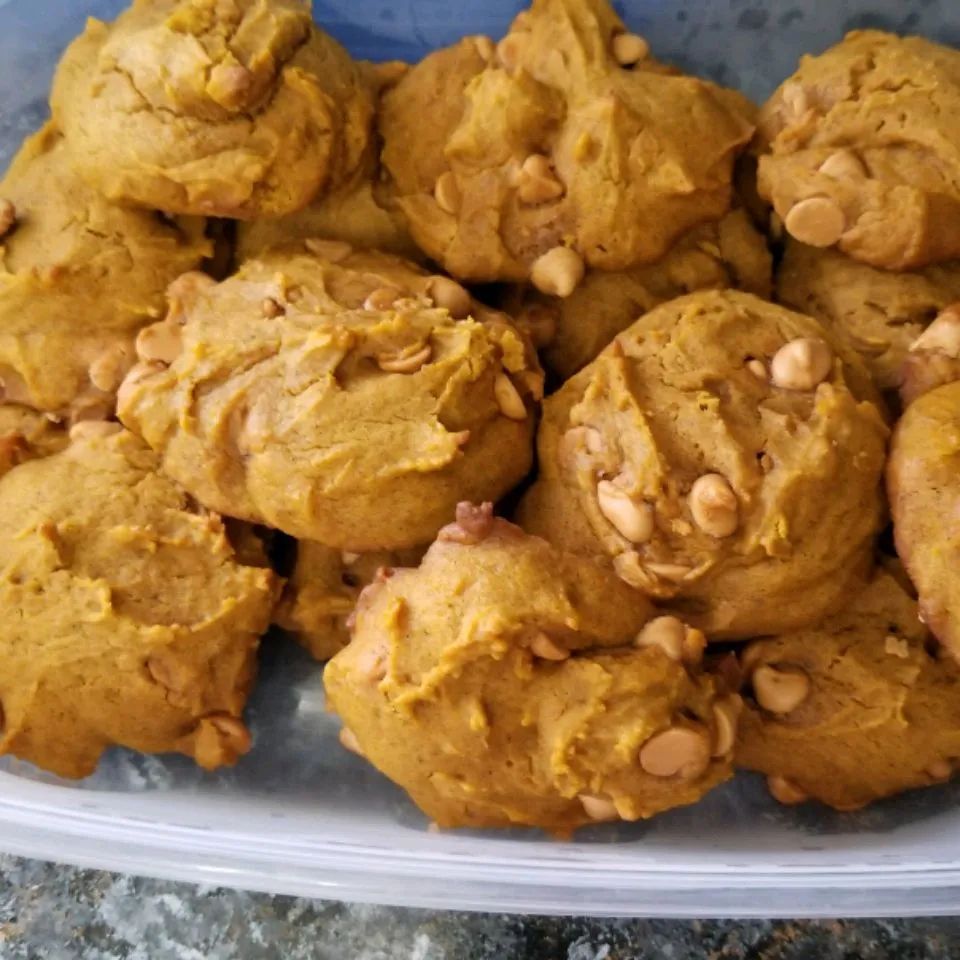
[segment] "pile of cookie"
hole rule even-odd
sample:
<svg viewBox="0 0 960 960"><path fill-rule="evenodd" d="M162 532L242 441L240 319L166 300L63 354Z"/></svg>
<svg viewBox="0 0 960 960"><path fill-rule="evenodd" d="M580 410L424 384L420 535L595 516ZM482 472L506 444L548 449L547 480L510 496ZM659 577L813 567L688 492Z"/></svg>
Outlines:
<svg viewBox="0 0 960 960"><path fill-rule="evenodd" d="M241 713L255 678L257 646L272 624L294 635L325 667L328 703L343 721L341 741L398 783L439 826L538 826L562 836L589 822L639 819L697 800L740 767L761 772L783 804L815 799L842 811L951 777L960 758L960 150L950 111L960 100L960 53L922 40L863 30L801 65L764 106L660 62L603 0L534 0L499 42L473 35L412 65L357 63L315 24L302 0L138 0L111 25L92 20L63 56L52 87L50 121L24 144L0 186L0 750L66 777L88 776L108 746L186 754L208 769L235 762L253 746Z"/></svg>

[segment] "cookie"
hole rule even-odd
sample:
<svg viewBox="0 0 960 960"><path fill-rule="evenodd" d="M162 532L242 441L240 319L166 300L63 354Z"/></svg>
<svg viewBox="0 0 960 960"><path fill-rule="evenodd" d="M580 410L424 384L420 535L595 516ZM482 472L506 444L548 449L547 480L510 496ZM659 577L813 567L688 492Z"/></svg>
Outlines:
<svg viewBox="0 0 960 960"><path fill-rule="evenodd" d="M63 426L51 420L48 416L26 407L8 404L0 404L0 478L12 468L27 460L39 458L58 452L67 445L68 435Z"/></svg>
<svg viewBox="0 0 960 960"><path fill-rule="evenodd" d="M899 376L900 398L905 408L919 396L937 387L960 379L960 301L950 304L938 313L933 321L910 346L902 362Z"/></svg>
<svg viewBox="0 0 960 960"><path fill-rule="evenodd" d="M860 355L878 386L885 391L897 390L902 382L902 368L911 347L941 310L960 299L960 261L934 265L915 272L894 272L878 269L852 259L834 249L817 249L789 239L777 275L777 299L786 305L815 317L837 335L844 337Z"/></svg>
<svg viewBox="0 0 960 960"><path fill-rule="evenodd" d="M870 569L873 541L884 521L881 479L888 431L874 403L858 398L851 374L859 360L845 353L815 320L736 291L704 291L662 304L629 327L595 360L546 400L538 440L540 476L519 507L519 519L524 528L578 554L608 558L623 580L666 603L680 617L717 639L739 639L803 627L842 606Z"/></svg>
<svg viewBox="0 0 960 960"><path fill-rule="evenodd" d="M730 208L733 160L750 139L753 128L741 111L742 100L698 79L678 74L651 59L644 39L628 33L606 0L535 0L495 48L489 37L467 37L454 46L430 54L384 95L378 124L384 143L382 158L393 200L407 218L413 238L427 254L460 279L476 281L525 281L552 295L568 296L582 279L584 265L605 270L621 270L660 259L683 233L700 223L719 218Z"/></svg>
<svg viewBox="0 0 960 960"><path fill-rule="evenodd" d="M218 516L194 510L187 496L158 470L159 458L138 439L115 424L82 424L70 446L60 453L17 466L0 479L0 702L3 712L0 754L11 754L66 778L90 775L104 749L115 744L150 753L183 752L208 769L233 762L250 748L250 736L240 717L253 678L258 638L268 625L276 591L275 576L267 569L239 564Z"/></svg>
<svg viewBox="0 0 960 960"><path fill-rule="evenodd" d="M79 171L106 197L170 212L248 219L260 216L278 216L298 210L319 195L335 191L349 181L371 147L374 101L373 86L340 45L313 25L309 3L298 0L136 0L112 25L89 19L85 32L68 47L54 79L51 100L52 114L67 135Z"/></svg>
<svg viewBox="0 0 960 960"><path fill-rule="evenodd" d="M697 668L704 637L678 623L650 622L651 604L598 565L560 552L480 507L459 506L456 522L443 529L418 569L399 569L365 589L357 608L352 642L326 665L324 680L329 703L345 724L342 740L406 790L425 814L442 827L537 826L559 835L596 820L636 820L694 801L728 777L740 698L718 696L716 682ZM676 633L677 646L657 641Z"/></svg>
<svg viewBox="0 0 960 960"><path fill-rule="evenodd" d="M834 247L858 261L891 270L912 269L960 257L960 130L954 120L960 104L960 51L916 37L902 37L874 30L855 31L821 55L803 57L797 71L782 84L761 110L758 131L761 154L758 171L758 192L772 203L788 233L801 242L818 247Z"/></svg>
<svg viewBox="0 0 960 960"><path fill-rule="evenodd" d="M892 575L884 572L842 613L816 627L751 644L742 655L748 685L736 748L736 765L766 774L772 795L788 804L814 799L840 810L854 810L881 798L948 779L960 754L960 670L951 662L934 659L926 650L927 631L918 619L917 604Z"/></svg>
<svg viewBox="0 0 960 960"><path fill-rule="evenodd" d="M897 551L918 592L920 614L924 622L952 656L960 661L960 579L957 574L960 557L960 394L960 380L925 393L913 401L897 424L893 434L886 476Z"/></svg>
<svg viewBox="0 0 960 960"><path fill-rule="evenodd" d="M659 262L625 271L589 271L580 286L566 299L550 297L529 288L521 289L508 300L506 308L537 344L545 369L564 381L596 357L613 338L650 309L673 298L702 289L738 288L767 299L771 295L772 259L765 241L742 209L733 210L718 222L703 224L688 232Z"/></svg>
<svg viewBox="0 0 960 960"><path fill-rule="evenodd" d="M117 386L134 360L133 343L139 329L163 315L165 288L176 276L199 267L212 250L200 218L173 219L107 202L75 174L63 137L49 124L25 142L0 185L0 376L4 399L72 419L104 417L113 410Z"/></svg>
<svg viewBox="0 0 960 960"><path fill-rule="evenodd" d="M169 318L139 335L140 361L120 388L120 418L161 453L164 469L208 508L333 547L359 552L402 549L431 541L463 495L499 499L526 475L532 460L533 406L540 395L543 379L533 351L504 315L480 306L458 283L383 254L352 252L347 244L309 241L247 261L232 278L202 290L188 304L172 302Z"/></svg>
<svg viewBox="0 0 960 960"><path fill-rule="evenodd" d="M359 554L346 552L311 541L299 541L296 545L296 555L280 601L274 613L274 623L291 634L316 660L327 661L349 642L348 620L364 587L370 584L379 573L394 566L415 566L423 555L423 549Z"/></svg>
<svg viewBox="0 0 960 960"><path fill-rule="evenodd" d="M260 255L270 248L281 244L314 238L343 241L361 249L376 250L416 260L422 259L421 253L410 237L401 216L378 205L375 199L373 182L367 178L349 189L324 198L298 212L282 217L240 223L238 227L236 257L238 262Z"/></svg>

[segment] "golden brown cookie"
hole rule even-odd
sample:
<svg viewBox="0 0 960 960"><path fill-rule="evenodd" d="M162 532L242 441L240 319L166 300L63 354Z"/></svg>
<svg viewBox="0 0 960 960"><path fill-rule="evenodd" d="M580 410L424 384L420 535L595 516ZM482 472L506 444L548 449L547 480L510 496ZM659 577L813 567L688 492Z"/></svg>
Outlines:
<svg viewBox="0 0 960 960"><path fill-rule="evenodd" d="M840 810L853 810L886 796L948 780L960 755L960 671L951 661L933 659L924 647L929 634L918 619L916 603L892 575L882 572L846 611L816 627L751 644L742 655L749 691L739 730L736 752L737 765L766 774L772 794L786 804L813 798Z"/></svg>
<svg viewBox="0 0 960 960"><path fill-rule="evenodd" d="M653 264L617 272L589 271L580 286L566 299L546 296L527 287L509 299L507 308L538 346L545 368L564 381L597 356L617 334L654 307L673 298L702 289L738 288L768 299L771 293L772 259L764 239L753 225L745 211L737 208L718 221L698 226L686 234L662 259Z"/></svg>
<svg viewBox="0 0 960 960"><path fill-rule="evenodd" d="M803 57L797 71L784 82L762 109L759 123L760 157L757 183L762 196L771 201L788 232L797 240L818 247L837 247L848 256L878 267L900 271L960 257L960 131L954 119L960 106L960 52L917 37L900 37L876 30L855 31L821 55Z"/></svg>
<svg viewBox="0 0 960 960"><path fill-rule="evenodd" d="M171 219L107 202L75 174L62 136L49 124L25 142L0 185L0 232L0 375L4 399L74 419L104 417L113 410L117 386L134 361L133 342L139 329L162 315L165 288L176 276L199 267L212 250L200 218Z"/></svg>
<svg viewBox="0 0 960 960"><path fill-rule="evenodd" d="M741 101L703 81L676 73L647 57L646 42L628 33L606 0L535 0L496 47L487 37L470 37L428 56L384 95L380 120L384 162L396 203L408 219L413 238L427 254L463 280L531 280L542 292L567 296L581 280L584 266L618 271L660 259L683 233L700 223L721 217L730 206L732 169L736 153L749 141L753 128L743 115Z"/></svg>
<svg viewBox="0 0 960 960"><path fill-rule="evenodd" d="M296 545L296 555L279 604L274 612L274 624L291 633L317 660L328 660L349 642L348 620L363 588L372 582L379 572L397 566L416 566L422 556L423 548L395 552L351 553L328 547L312 541L299 541Z"/></svg>
<svg viewBox="0 0 960 960"><path fill-rule="evenodd" d="M777 274L777 299L786 305L815 317L836 334L847 338L851 346L859 353L878 386L884 390L895 390L901 385L903 364L910 348L940 311L960 299L960 261L934 265L919 271L896 273L878 269L852 259L835 250L818 249L790 239Z"/></svg>
<svg viewBox="0 0 960 960"><path fill-rule="evenodd" d="M887 470L887 485L898 553L918 592L920 615L931 631L954 658L960 660L960 480L960 385L958 381L937 388L920 396L907 409L894 430Z"/></svg>
<svg viewBox="0 0 960 960"><path fill-rule="evenodd" d="M520 506L519 519L524 528L576 553L610 558L622 579L660 599L713 639L750 637L805 626L842 605L870 568L873 539L884 521L881 482L887 430L876 407L854 395L851 373L858 361L854 353L849 364L817 321L736 291L707 291L683 297L656 308L623 332L597 359L546 400L538 440L540 475Z"/></svg>
<svg viewBox="0 0 960 960"><path fill-rule="evenodd" d="M562 835L593 820L636 820L694 801L729 776L740 698L719 698L714 680L696 667L705 639L681 624L650 622L650 603L597 564L561 553L482 508L460 505L457 522L443 529L418 569L399 569L365 589L357 609L352 642L327 665L324 676L329 702L345 723L342 740L406 790L421 809L442 827L534 825ZM674 650L667 641L675 631L682 643Z"/></svg>
<svg viewBox="0 0 960 960"><path fill-rule="evenodd" d="M960 379L960 301L950 304L938 313L933 321L916 340L911 343L901 365L900 374L900 397L905 408L919 396L937 387Z"/></svg>
<svg viewBox="0 0 960 960"><path fill-rule="evenodd" d="M330 196L295 213L279 218L261 219L239 224L237 232L237 262L260 255L271 247L290 242L315 238L343 241L362 249L376 250L416 260L422 259L421 253L410 237L400 215L382 208L375 202L373 184L370 180L365 180L350 189Z"/></svg>
<svg viewBox="0 0 960 960"><path fill-rule="evenodd" d="M53 115L68 137L77 167L106 197L166 211L245 219L289 213L349 182L369 149L374 107L372 84L339 44L313 25L309 3L302 0L137 0L111 25L91 18L85 31L67 50L55 76L51 99Z"/></svg>
<svg viewBox="0 0 960 960"><path fill-rule="evenodd" d="M158 457L135 437L115 424L84 424L78 436L64 452L17 466L0 480L0 699L3 712L0 754L12 754L65 777L84 777L93 771L103 750L115 744L146 752L182 752L207 769L231 763L250 748L250 737L240 717L254 675L257 640L268 624L277 584L270 570L240 565L218 516L193 510L185 494L158 471Z"/></svg>
<svg viewBox="0 0 960 960"><path fill-rule="evenodd" d="M191 303L173 303L167 320L143 332L137 342L141 361L121 387L120 418L161 453L165 470L208 508L338 548L360 552L411 547L430 541L463 495L498 499L525 476L532 460L533 406L541 394L542 377L533 351L504 315L481 306L456 281L428 274L408 262L381 254L352 252L347 244L307 241L246 262L232 278L197 292Z"/></svg>

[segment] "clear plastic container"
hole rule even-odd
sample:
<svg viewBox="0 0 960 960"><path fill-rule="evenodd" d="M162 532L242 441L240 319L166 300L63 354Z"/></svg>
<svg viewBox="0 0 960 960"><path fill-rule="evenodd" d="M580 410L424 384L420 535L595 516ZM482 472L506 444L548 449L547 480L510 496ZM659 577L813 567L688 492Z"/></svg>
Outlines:
<svg viewBox="0 0 960 960"><path fill-rule="evenodd" d="M610 915L709 916L774 916L946 914L960 912L960 785L917 792L854 815L777 807L757 779L743 775L698 804L641 824L583 830L572 843L556 843L537 833L434 832L401 792L336 743L336 723L325 714L320 669L288 641L269 639L264 646L262 677L249 709L256 749L234 770L206 775L182 758L146 758L114 750L94 777L78 784L59 781L15 760L0 760L0 851L128 872L310 896L439 908ZM946 16L955 1L835 0L831 3L691 0L626 0L626 18L663 56L762 98L805 51L823 48L854 26L877 25L957 41L960 25ZM0 0L0 167L43 116L50 74L61 47L81 29L85 15L113 16L117 0ZM499 35L520 3L505 0L324 0L316 16L359 56L412 58L467 31Z"/></svg>

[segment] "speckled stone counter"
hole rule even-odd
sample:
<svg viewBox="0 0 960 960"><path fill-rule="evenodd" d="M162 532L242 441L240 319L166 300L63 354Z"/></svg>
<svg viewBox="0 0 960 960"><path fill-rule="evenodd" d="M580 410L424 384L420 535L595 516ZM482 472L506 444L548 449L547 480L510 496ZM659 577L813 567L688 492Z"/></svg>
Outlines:
<svg viewBox="0 0 960 960"><path fill-rule="evenodd" d="M610 920L443 913L310 901L120 876L0 856L0 960L293 960L589 960L828 960L946 960L960 956L960 918L914 920L781 922Z"/></svg>

